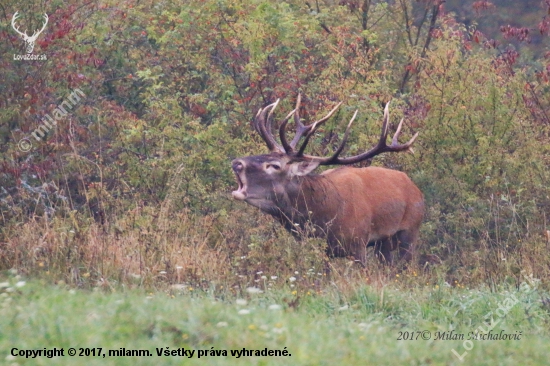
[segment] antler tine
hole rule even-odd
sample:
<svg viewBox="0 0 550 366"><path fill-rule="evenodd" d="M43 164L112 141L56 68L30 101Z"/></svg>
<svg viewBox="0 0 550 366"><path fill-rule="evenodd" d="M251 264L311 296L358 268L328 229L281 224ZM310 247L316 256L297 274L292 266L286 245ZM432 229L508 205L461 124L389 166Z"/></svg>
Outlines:
<svg viewBox="0 0 550 366"><path fill-rule="evenodd" d="M329 158L321 158L321 165L328 165L338 161L338 157L343 150L348 139L352 124L354 121L358 113L358 110L356 110L350 121L347 126L343 139L338 148L333 155ZM313 159L319 161L319 158L318 158L311 156L306 156Z"/></svg>
<svg viewBox="0 0 550 366"><path fill-rule="evenodd" d="M405 144L398 144L398 138L402 129L403 119L400 123L392 139L392 143L388 146L386 142L387 138L389 121L389 102L384 109L384 116L382 130L378 143L371 149L361 154L343 159L337 157L342 151L348 138L351 125L357 113L355 113L347 128L342 142L336 151L332 156L327 158L306 155L303 157L310 159L319 163L319 165L342 165L353 164L373 157L384 152L389 152L410 151L412 145L419 134L417 133Z"/></svg>
<svg viewBox="0 0 550 366"><path fill-rule="evenodd" d="M308 143L310 138L322 124L328 120L337 110L340 106L341 106L342 102L340 102L324 117L317 121L307 126L305 126L308 130L308 132L304 141L298 152L298 156L302 155Z"/></svg>
<svg viewBox="0 0 550 366"><path fill-rule="evenodd" d="M411 147L414 142L418 136L419 134L419 132L418 132L404 145L407 145L407 151L408 151L413 154L414 154L414 151L412 147Z"/></svg>
<svg viewBox="0 0 550 366"><path fill-rule="evenodd" d="M388 131L389 113L389 108L390 102L388 102L385 107L384 109L383 124L380 138L379 143L383 142L385 145L385 142L387 138Z"/></svg>
<svg viewBox="0 0 550 366"><path fill-rule="evenodd" d="M269 107L271 107L268 114L266 118L262 121L265 129L265 131L268 135L272 137L271 131L272 123L272 119L274 111L278 105L281 99L277 99L275 102L265 107L266 111Z"/></svg>
<svg viewBox="0 0 550 366"><path fill-rule="evenodd" d="M294 110L289 113L282 122L279 129L279 134L281 142L285 152L288 154L292 153L294 151L291 145L289 144L287 138L286 140L286 135L285 130L290 117L295 114L296 110L295 108Z"/></svg>
<svg viewBox="0 0 550 366"><path fill-rule="evenodd" d="M278 98L275 103L272 104L272 107L268 115L266 120L264 121L265 129L266 134L269 139L275 146L275 150L274 150L270 148L271 151L277 151L284 152L286 149L283 148L275 139L272 133L272 124L273 114L280 101L280 98Z"/></svg>
<svg viewBox="0 0 550 366"><path fill-rule="evenodd" d="M263 129L265 129L265 125L264 127L263 124L265 120L265 116L268 110L272 105L269 105L263 108L260 108L256 115L254 119L254 125L257 131L261 136L263 138L264 138L263 133Z"/></svg>
<svg viewBox="0 0 550 366"><path fill-rule="evenodd" d="M306 137L297 154L297 156L303 156L303 153L307 145L312 134L308 133L306 136Z"/></svg>
<svg viewBox="0 0 550 366"><path fill-rule="evenodd" d="M344 102L341 102L337 104L326 116L310 125L308 126L311 126L310 132L308 132L308 136L310 134L313 134L320 126L322 124L328 120L337 110L342 104Z"/></svg>
<svg viewBox="0 0 550 366"><path fill-rule="evenodd" d="M269 105L260 110L257 114L254 120L254 124L262 138L271 152L279 151L283 152L283 149L275 140L271 133L270 128L270 122L267 127L266 114L269 109L272 112L279 102L279 98L276 102ZM268 119L270 119L273 113L269 113Z"/></svg>
<svg viewBox="0 0 550 366"><path fill-rule="evenodd" d="M268 107L270 106L272 107L268 115L267 121L270 122L270 120L272 117L273 113L275 109L278 105L280 101L280 98L278 98L275 102L268 106Z"/></svg>
<svg viewBox="0 0 550 366"><path fill-rule="evenodd" d="M392 145L394 145L398 144L398 138L400 134L402 126L404 119L405 118L402 118L393 137L392 140Z"/></svg>
<svg viewBox="0 0 550 366"><path fill-rule="evenodd" d="M398 138L399 137L404 119L401 119L401 120L395 133L392 139L392 143L391 143L390 147L399 147ZM417 132L407 143L402 146L408 146L408 151L412 152L414 153L413 149L410 147L415 140L419 134L419 132Z"/></svg>
<svg viewBox="0 0 550 366"><path fill-rule="evenodd" d="M296 126L296 133L290 144L293 151L296 146L296 145L304 133L308 131L308 127L306 126L301 122L299 113L301 102L301 93L299 93L297 98L295 110L294 119Z"/></svg>
<svg viewBox="0 0 550 366"><path fill-rule="evenodd" d="M261 133L260 131L259 124L259 117L263 109L261 108L260 108L257 113L253 120L253 125L256 132Z"/></svg>
<svg viewBox="0 0 550 366"><path fill-rule="evenodd" d="M297 97L297 99L295 108L296 114L294 115L295 123L298 125L304 126L303 125L300 120L299 113L299 109L301 105L301 93L299 93Z"/></svg>
<svg viewBox="0 0 550 366"><path fill-rule="evenodd" d="M349 122L347 127L343 138L341 143L336 151L331 158L331 160L336 159L337 159L339 155L343 150L348 139L352 124L354 121L358 113L357 109Z"/></svg>

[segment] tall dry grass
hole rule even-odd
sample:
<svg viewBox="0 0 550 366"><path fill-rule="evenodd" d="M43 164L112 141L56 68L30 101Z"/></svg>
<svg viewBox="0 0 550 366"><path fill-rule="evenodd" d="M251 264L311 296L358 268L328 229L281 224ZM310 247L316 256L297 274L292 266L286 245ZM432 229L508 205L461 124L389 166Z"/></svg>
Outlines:
<svg viewBox="0 0 550 366"><path fill-rule="evenodd" d="M390 283L417 286L444 284L463 287L487 284L493 287L505 281L519 284L524 272L541 279L550 277L550 234L530 232L522 240L490 234L496 232L504 212L514 212L514 206L496 200L486 221L475 224L483 229L477 244L451 249L447 246L431 247L425 238L420 238L418 259L403 269L380 265L370 250L367 267L363 268L351 258L328 259L325 254L325 242L321 239L297 240L270 217L247 205L238 203L212 214L194 212L178 204L184 201L180 165L171 178L168 193L158 206L136 201L131 209L124 211L116 207L127 207L93 186L85 196L95 196L100 207L113 207L109 219L100 221L68 209L66 216L35 216L28 220L4 228L5 243L0 244L0 270L14 268L25 275L64 281L74 286L115 288L120 287L166 288L173 286L189 289L241 291L249 287L291 286L296 289L320 291L328 286L335 286L343 291L363 282L383 286ZM425 237L429 237L430 223L437 219L437 211L429 210L423 230ZM514 231L514 225L524 225L517 220L507 220L506 234Z"/></svg>
<svg viewBox="0 0 550 366"><path fill-rule="evenodd" d="M411 286L422 286L446 283L452 286L467 287L484 283L492 287L505 281L520 284L522 273L531 273L538 279L550 278L550 238L535 233L512 246L482 237L476 250L460 250L453 253L440 252L420 241L418 261L401 270L380 265L371 250L367 267L363 269L350 258L327 259L324 253L325 242L320 239L306 239L298 241L270 218L251 207L242 205L224 215L203 215L173 208L168 197L161 206L138 206L112 222L102 224L75 216L60 218L35 217L35 219L13 227L7 233L7 241L0 246L0 269L15 268L26 275L64 281L75 286L116 288L120 286L132 287L163 288L174 286L191 289L242 291L248 287L293 286L319 291L327 286L336 286L341 289L351 288L359 283L370 283L382 286L390 283ZM292 277L297 278L295 282L288 281Z"/></svg>

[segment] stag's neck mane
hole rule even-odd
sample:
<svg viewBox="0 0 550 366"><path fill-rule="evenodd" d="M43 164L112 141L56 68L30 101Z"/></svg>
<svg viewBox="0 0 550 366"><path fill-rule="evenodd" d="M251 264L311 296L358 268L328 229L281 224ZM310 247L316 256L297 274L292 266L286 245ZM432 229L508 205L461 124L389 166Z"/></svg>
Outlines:
<svg viewBox="0 0 550 366"><path fill-rule="evenodd" d="M299 228L304 229L308 223L319 226L334 219L340 210L343 202L337 190L331 180L324 175L320 174L312 174L296 178L292 183L283 196L277 202L278 211L269 213L279 219L288 230L294 232Z"/></svg>

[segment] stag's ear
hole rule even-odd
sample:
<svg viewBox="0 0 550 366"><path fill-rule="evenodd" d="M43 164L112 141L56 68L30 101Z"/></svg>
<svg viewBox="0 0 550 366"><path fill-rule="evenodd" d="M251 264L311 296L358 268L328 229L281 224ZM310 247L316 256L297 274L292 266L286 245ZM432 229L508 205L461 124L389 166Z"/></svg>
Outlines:
<svg viewBox="0 0 550 366"><path fill-rule="evenodd" d="M313 161L300 161L298 162L294 162L289 164L289 174L293 176L303 176L308 174L318 167L319 166L319 162Z"/></svg>

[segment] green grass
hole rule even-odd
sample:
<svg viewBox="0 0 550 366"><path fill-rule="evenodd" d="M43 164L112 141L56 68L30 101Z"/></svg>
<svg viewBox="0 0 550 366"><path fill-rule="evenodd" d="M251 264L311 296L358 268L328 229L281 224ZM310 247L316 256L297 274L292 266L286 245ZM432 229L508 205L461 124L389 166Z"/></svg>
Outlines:
<svg viewBox="0 0 550 366"><path fill-rule="evenodd" d="M0 276L0 338L0 364L38 365L47 364L93 365L120 364L125 365L175 364L326 365L547 365L550 340L549 311L543 300L549 295L536 290L529 292L506 286L493 293L486 289L473 290L443 286L407 288L398 284L381 288L363 285L348 292L333 287L315 292L302 290L296 293L287 286L256 294L244 291L239 295L218 291L206 292L170 290L147 293L139 290L93 291L71 289L63 284L54 285L34 280L16 285L22 278ZM483 322L488 313L514 298L518 301L501 317L495 314L494 321L501 320L492 332L522 333L521 340L475 341L465 347L471 348L461 361L451 352L465 353L464 340L434 340L436 333L455 329L455 335L475 331ZM28 359L8 356L13 347L24 349L65 348L65 357ZM232 357L229 350L255 349L284 350L286 346L290 357ZM121 348L150 350L152 357L108 357L108 350ZM196 350L193 358L157 356L155 348L174 349L182 348ZM71 357L66 354L69 348L101 348L106 357ZM429 331L431 340L397 340L399 332ZM198 350L212 350L228 351L228 357L212 356L197 357Z"/></svg>

